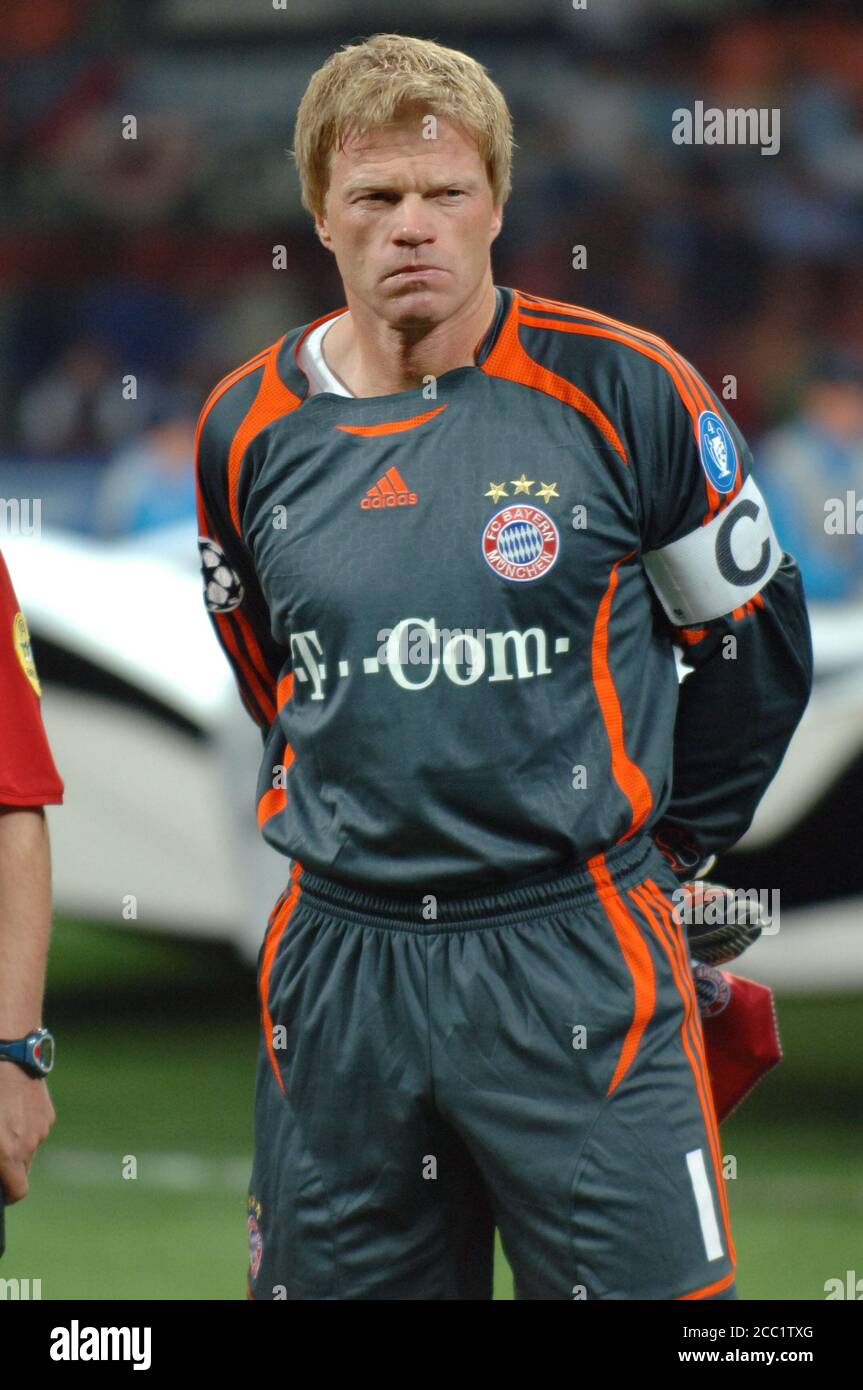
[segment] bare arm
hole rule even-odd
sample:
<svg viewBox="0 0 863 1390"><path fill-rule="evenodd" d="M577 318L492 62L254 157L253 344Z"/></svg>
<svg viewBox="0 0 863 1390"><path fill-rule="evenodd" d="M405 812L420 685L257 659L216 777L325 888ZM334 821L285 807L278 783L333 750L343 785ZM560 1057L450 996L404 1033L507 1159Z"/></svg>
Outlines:
<svg viewBox="0 0 863 1390"><path fill-rule="evenodd" d="M42 808L0 807L0 1039L14 1039L41 1025L45 973L51 918L50 857L47 825Z"/></svg>
<svg viewBox="0 0 863 1390"><path fill-rule="evenodd" d="M41 1025L45 975L51 920L50 852L47 826L43 808L0 807L0 1040L18 1039ZM38 1145L47 1136L55 1116L45 1081L31 1076L16 1064L0 1061L0 1180L9 1203L24 1197L28 1192L27 1170Z"/></svg>

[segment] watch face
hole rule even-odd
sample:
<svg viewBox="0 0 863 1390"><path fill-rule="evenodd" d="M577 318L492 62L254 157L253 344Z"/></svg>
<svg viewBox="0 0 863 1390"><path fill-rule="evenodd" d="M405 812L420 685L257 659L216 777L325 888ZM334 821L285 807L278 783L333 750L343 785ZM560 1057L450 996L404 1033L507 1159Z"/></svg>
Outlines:
<svg viewBox="0 0 863 1390"><path fill-rule="evenodd" d="M32 1052L33 1062L43 1074L50 1073L54 1063L54 1038L48 1033L40 1037L33 1047Z"/></svg>

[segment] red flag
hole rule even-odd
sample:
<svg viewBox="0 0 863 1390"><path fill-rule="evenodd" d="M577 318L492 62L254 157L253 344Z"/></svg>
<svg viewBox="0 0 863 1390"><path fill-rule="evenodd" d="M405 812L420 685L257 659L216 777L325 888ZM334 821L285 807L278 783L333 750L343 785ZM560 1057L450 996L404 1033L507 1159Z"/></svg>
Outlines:
<svg viewBox="0 0 863 1390"><path fill-rule="evenodd" d="M767 1072L781 1061L782 1052L772 990L764 985L705 964L696 964L693 969L701 1017L705 1048L717 1119L720 1123L728 1117Z"/></svg>

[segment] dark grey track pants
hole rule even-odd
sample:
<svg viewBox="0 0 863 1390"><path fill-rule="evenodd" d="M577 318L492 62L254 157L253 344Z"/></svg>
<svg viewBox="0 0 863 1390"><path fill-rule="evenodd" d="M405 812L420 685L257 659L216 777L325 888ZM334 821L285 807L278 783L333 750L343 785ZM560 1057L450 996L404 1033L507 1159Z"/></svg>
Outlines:
<svg viewBox="0 0 863 1390"><path fill-rule="evenodd" d="M673 919L669 895L678 883L648 836L643 835L592 859L565 878L457 900L422 901L381 897L319 878L294 863L290 885L274 909L259 959L262 1023L256 1087L255 1154L249 1196L250 1297L257 1299L490 1299L494 1226L499 1228L520 1299L735 1299L734 1265L715 1116L683 929Z"/></svg>

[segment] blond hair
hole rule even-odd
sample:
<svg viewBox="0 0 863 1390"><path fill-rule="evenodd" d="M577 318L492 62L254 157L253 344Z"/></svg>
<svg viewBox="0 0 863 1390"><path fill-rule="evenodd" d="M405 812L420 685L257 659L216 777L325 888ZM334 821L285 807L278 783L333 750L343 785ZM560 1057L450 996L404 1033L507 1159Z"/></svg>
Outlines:
<svg viewBox="0 0 863 1390"><path fill-rule="evenodd" d="M502 93L479 62L466 54L428 40L391 33L381 33L335 52L312 76L298 108L292 154L298 170L303 204L310 213L323 216L330 177L330 155L333 149L342 147L347 133L364 135L398 119L407 108L420 108L424 113L448 119L471 133L487 171L495 206L510 197L513 142L512 118Z"/></svg>

